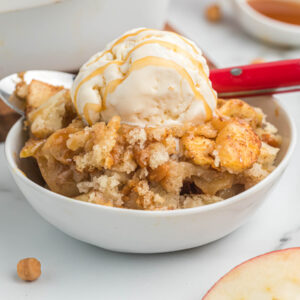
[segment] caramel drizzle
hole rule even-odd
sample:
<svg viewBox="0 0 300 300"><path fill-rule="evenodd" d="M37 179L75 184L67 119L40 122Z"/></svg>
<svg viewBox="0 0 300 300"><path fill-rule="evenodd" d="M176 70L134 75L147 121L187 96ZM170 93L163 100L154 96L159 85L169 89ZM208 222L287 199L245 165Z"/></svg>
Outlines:
<svg viewBox="0 0 300 300"><path fill-rule="evenodd" d="M100 113L101 111L101 106L100 104L92 103L86 103L83 110L84 114L86 120L90 126L93 124L92 120L90 118L89 111L91 110L95 112L96 113Z"/></svg>
<svg viewBox="0 0 300 300"><path fill-rule="evenodd" d="M88 81L94 77L98 75L101 75L109 65L116 64L120 65L123 63L120 61L112 61L98 68L86 77L80 82L76 88L74 95L74 104L77 111L78 113L77 98L78 92L81 86Z"/></svg>
<svg viewBox="0 0 300 300"><path fill-rule="evenodd" d="M204 106L206 113L206 121L212 117L212 110L207 103L203 97L195 87L194 83L192 79L186 70L181 66L175 63L174 61L158 57L152 56L148 56L141 59L134 61L131 66L128 72L124 78L110 81L107 85L103 99L105 104L106 98L108 93L113 93L116 89L134 70L138 70L145 67L150 66L161 66L175 69L181 76L182 78L186 79L194 94L197 99L201 100Z"/></svg>
<svg viewBox="0 0 300 300"><path fill-rule="evenodd" d="M189 40L182 36L174 32L173 32L174 34L190 46L196 54L199 54L198 50L196 48Z"/></svg>
<svg viewBox="0 0 300 300"><path fill-rule="evenodd" d="M106 54L111 52L115 46L116 46L122 42L129 37L135 36L142 32L150 30L152 30L153 29L144 28L137 31L123 36L114 43L111 47L111 48L105 51L99 56L92 61L87 64L87 66L89 66L94 63L96 62Z"/></svg>
<svg viewBox="0 0 300 300"><path fill-rule="evenodd" d="M133 51L147 44L157 43L167 48L172 50L183 54L189 58L192 63L198 67L205 79L209 86L209 80L203 68L202 64L198 61L189 53L180 47L172 43L160 40L154 39L152 40L146 41L139 44L129 51L124 60L124 64L128 59ZM95 106L84 106L84 115L89 124L91 125L91 119L90 121L88 110L91 109L96 112L100 112L105 109L106 105L106 98L108 93L112 93L123 80L125 80L134 68L135 63L142 60L147 58L147 57L134 62L125 78L113 80L107 84L102 101L102 108L100 104L95 104ZM78 111L77 102L77 95L80 88L83 84L98 75L101 75L109 65L114 64L122 65L122 62L118 61L112 61L100 67L94 71L80 82L75 91L74 98L74 102L76 110ZM209 119L212 115L212 111L203 97L196 89L192 80L188 73L181 67L175 63L173 64L177 66L185 71L186 75L181 75L183 74L182 70L180 72L181 76L187 79L197 99L201 99L204 105L206 112L206 119ZM124 36L113 44L110 50L108 50L103 53L93 61L88 64L89 65L97 61L107 53L111 51L115 46L130 36L133 36L150 29L142 29L135 32ZM185 42L190 45L196 54L198 54L198 52L194 45L187 40L183 37L175 33L174 33ZM216 98L214 93L210 87L215 99ZM178 67L174 69L178 71ZM161 66L158 63L157 66ZM145 38L149 36L143 37Z"/></svg>
<svg viewBox="0 0 300 300"><path fill-rule="evenodd" d="M123 80L124 79L116 79L111 81L107 84L102 101L102 106L101 104L91 103L86 103L84 107L83 112L85 118L89 125L92 125L93 123L90 118L89 115L89 110L93 110L95 113L99 113L102 111L106 109L106 98L108 94L108 93L112 93L115 89Z"/></svg>
<svg viewBox="0 0 300 300"><path fill-rule="evenodd" d="M129 51L124 60L126 62L131 54L137 49L145 45L149 44L156 43L175 52L180 53L187 57L191 61L193 65L197 66L201 73L204 77L207 83L209 84L209 81L208 77L205 72L201 63L197 60L188 52L175 44L168 42L156 39L151 39L153 40L146 41L139 44Z"/></svg>
<svg viewBox="0 0 300 300"><path fill-rule="evenodd" d="M98 61L100 59L106 54L111 52L115 46L116 46L122 42L129 37L135 36L142 32L147 31L158 31L154 29L144 28L137 31L123 36L114 43L111 47L111 48L105 51L99 56L87 64L87 66L89 66L94 63ZM195 46L188 40L182 36L174 32L170 32L172 33L178 37L187 44L191 47L196 54L199 54ZM143 37L142 40L152 37L159 37L162 35L156 35L150 34Z"/></svg>

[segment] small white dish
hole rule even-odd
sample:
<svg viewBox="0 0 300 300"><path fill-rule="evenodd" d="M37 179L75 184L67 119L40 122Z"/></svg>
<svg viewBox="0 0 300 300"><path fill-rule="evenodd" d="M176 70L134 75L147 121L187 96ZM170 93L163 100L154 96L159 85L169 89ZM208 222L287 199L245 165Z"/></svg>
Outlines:
<svg viewBox="0 0 300 300"><path fill-rule="evenodd" d="M234 15L237 20L242 27L250 34L260 39L265 42L270 43L276 44L284 46L300 46L300 26L286 23L275 20L265 16L254 9L247 3L247 0L232 0L235 11ZM293 0L289 0L289 1L298 3L299 5L299 1Z"/></svg>
<svg viewBox="0 0 300 300"><path fill-rule="evenodd" d="M166 21L166 16L169 0L66 0L0 0L0 58L1 64L0 77L26 70L34 69L41 70L52 70L74 72L79 69L86 59L104 48L106 44L130 29L140 27L156 28L161 29Z"/></svg>
<svg viewBox="0 0 300 300"><path fill-rule="evenodd" d="M252 105L261 107L267 115L269 120L278 127L280 133L283 137L283 142L278 159L278 166L269 176L252 188L236 196L218 203L194 208L169 211L147 211L124 209L104 206L83 202L62 196L44 188L25 176L24 172L32 178L37 167L32 165L32 160L26 159L20 160L18 155L26 139L25 133L22 128L22 118L13 126L7 137L5 145L5 151L10 171L19 187L29 202L40 215L50 223L62 231L77 239L100 247L116 251L138 253L154 253L175 251L192 248L209 243L227 235L246 222L267 197L268 193L280 177L287 166L296 144L296 128L289 114L276 100L265 97L250 99Z"/></svg>

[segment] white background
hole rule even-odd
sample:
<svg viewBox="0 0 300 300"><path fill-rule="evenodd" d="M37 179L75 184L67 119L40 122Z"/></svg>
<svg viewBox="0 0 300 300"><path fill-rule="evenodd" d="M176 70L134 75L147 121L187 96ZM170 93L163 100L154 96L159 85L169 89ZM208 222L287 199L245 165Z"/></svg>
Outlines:
<svg viewBox="0 0 300 300"><path fill-rule="evenodd" d="M300 178L300 170L299 143L292 160L280 183L269 197L267 201L247 224L229 236L209 245L190 250L175 253L152 255L137 255L114 253L72 239L45 222L28 204L9 175L4 156L3 143L0 147L0 299L11 300L85 299L199 299L218 278L237 264L248 258L271 250L293 246L300 246L300 198L299 194ZM300 57L300 50L278 49L263 45L243 33L228 14L221 24L209 25L203 18L203 7L207 1L196 0L180 1L172 1L168 19L183 33L196 41L219 66L227 66L247 63L256 58L264 58L268 60ZM22 282L16 275L16 265L19 259L27 256L39 258L42 264L42 276L38 281L31 283ZM296 120L298 129L300 129L300 93L280 97Z"/></svg>

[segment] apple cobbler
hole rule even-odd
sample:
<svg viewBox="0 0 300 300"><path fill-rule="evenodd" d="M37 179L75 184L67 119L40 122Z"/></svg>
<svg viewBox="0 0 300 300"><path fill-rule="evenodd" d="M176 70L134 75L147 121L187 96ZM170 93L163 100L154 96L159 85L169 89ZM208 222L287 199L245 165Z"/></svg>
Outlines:
<svg viewBox="0 0 300 300"><path fill-rule="evenodd" d="M274 168L274 162L279 151L281 139L275 127L266 121L266 117L261 109L253 107L239 99L224 100L218 99L216 112L211 120L199 125L189 125L162 127L141 127L122 124L119 116L115 116L107 123L99 121L89 127L77 115L71 99L69 90L34 80L28 85L22 80L16 87L15 95L26 102L26 127L29 133L29 138L20 154L21 158L34 157L48 188L57 193L82 201L114 207L148 210L165 210L194 207L222 201L251 187L267 176Z"/></svg>

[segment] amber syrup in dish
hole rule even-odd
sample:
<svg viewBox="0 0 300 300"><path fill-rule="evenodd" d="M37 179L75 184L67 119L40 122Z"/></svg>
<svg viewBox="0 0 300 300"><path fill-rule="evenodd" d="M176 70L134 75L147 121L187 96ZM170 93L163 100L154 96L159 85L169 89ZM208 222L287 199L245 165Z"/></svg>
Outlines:
<svg viewBox="0 0 300 300"><path fill-rule="evenodd" d="M255 10L265 16L278 21L294 25L300 25L300 2L298 3L294 1L274 0L247 0L248 4Z"/></svg>

